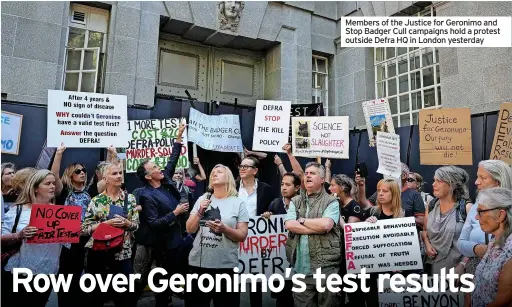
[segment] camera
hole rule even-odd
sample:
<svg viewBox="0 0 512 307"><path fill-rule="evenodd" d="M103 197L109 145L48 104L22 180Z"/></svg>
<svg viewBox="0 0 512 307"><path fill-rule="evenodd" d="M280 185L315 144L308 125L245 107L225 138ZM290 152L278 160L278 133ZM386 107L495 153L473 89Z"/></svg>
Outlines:
<svg viewBox="0 0 512 307"><path fill-rule="evenodd" d="M359 162L361 163L357 163L355 169L355 173L360 175L360 176L364 178L368 177L368 171L367 166L365 162Z"/></svg>

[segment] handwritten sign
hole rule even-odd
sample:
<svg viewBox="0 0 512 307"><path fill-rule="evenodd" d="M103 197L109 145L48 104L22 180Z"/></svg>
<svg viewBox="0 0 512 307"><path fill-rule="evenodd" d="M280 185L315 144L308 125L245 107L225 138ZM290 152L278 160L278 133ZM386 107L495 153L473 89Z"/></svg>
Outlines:
<svg viewBox="0 0 512 307"><path fill-rule="evenodd" d="M81 207L75 206L49 205L39 205L35 204L32 205L30 221L29 225L38 228L38 230L35 236L27 240L27 243L79 243L81 216Z"/></svg>
<svg viewBox="0 0 512 307"><path fill-rule="evenodd" d="M160 119L134 120L128 122L128 131L131 137L126 150L126 173L134 173L141 162L146 159L149 159L163 169L166 165L170 157L172 151L172 147L176 140L180 122L182 121L186 124L186 119L171 118L173 119ZM187 134L185 130L182 136L182 150L176 168L189 168Z"/></svg>
<svg viewBox="0 0 512 307"><path fill-rule="evenodd" d="M291 101L273 101L257 100L252 150L266 151L271 152L281 152L283 151L282 147L288 143Z"/></svg>
<svg viewBox="0 0 512 307"><path fill-rule="evenodd" d="M207 115L191 108L190 110L189 117L188 136L190 141L205 149L222 152L243 152L243 148L241 135L240 124L238 115Z"/></svg>
<svg viewBox="0 0 512 307"><path fill-rule="evenodd" d="M420 156L420 163L423 165L472 165L471 121L469 108L455 108L457 109L420 110L419 115Z"/></svg>
<svg viewBox="0 0 512 307"><path fill-rule="evenodd" d="M322 103L317 103L313 104L292 104L291 106L290 113L291 117L315 117L324 116L324 110L322 106ZM290 118L289 132L288 143L292 144L292 122Z"/></svg>
<svg viewBox="0 0 512 307"><path fill-rule="evenodd" d="M111 145L115 147L124 147L129 140L127 121L127 97L122 95L117 95L93 93L52 90L48 90L48 112L47 137L48 147L59 147L62 143L69 148L105 148Z"/></svg>
<svg viewBox="0 0 512 307"><path fill-rule="evenodd" d="M502 160L512 165L512 103L504 103L500 105L500 110L496 127L494 139L490 155L490 159L497 160Z"/></svg>
<svg viewBox="0 0 512 307"><path fill-rule="evenodd" d="M348 273L359 273L362 268L366 268L366 272L378 272L401 271L419 269L423 268L418 237L415 220L413 217L380 220L375 223L364 222L345 224L344 229L347 270Z"/></svg>
<svg viewBox="0 0 512 307"><path fill-rule="evenodd" d="M328 117L304 117L292 118L292 141L293 155L307 157L319 157L345 159L349 159L349 120L348 116L330 116Z"/></svg>
<svg viewBox="0 0 512 307"><path fill-rule="evenodd" d="M18 155L19 151L19 144L21 133L23 115L18 114L4 111L1 111L1 129L2 127L1 136L1 152L8 154Z"/></svg>
<svg viewBox="0 0 512 307"><path fill-rule="evenodd" d="M384 99L379 99L363 102L362 106L366 122L369 139L369 147L375 147L377 135L377 132L395 133L393 121L391 115L390 107L387 98L382 98Z"/></svg>
<svg viewBox="0 0 512 307"><path fill-rule="evenodd" d="M248 226L248 236L244 242L240 242L239 253L239 267L241 274L256 274L260 273L264 274L268 277L273 274L279 274L285 277L285 269L290 267L286 257L286 253L285 249L288 232L285 228L284 223L284 219L286 215L273 215L268 219L261 217L251 217Z"/></svg>
<svg viewBox="0 0 512 307"><path fill-rule="evenodd" d="M377 152L379 164L377 171L378 173L396 178L400 178L401 174L400 146L400 136L396 134L387 133L379 131L377 133Z"/></svg>
<svg viewBox="0 0 512 307"><path fill-rule="evenodd" d="M439 291L427 292L423 289L418 292L411 292L407 291L401 292L396 292L391 289L389 279L385 279L383 285L384 285L383 292L379 292L379 306L396 307L427 306L464 307L464 292L451 292L446 281L445 283L446 287L445 289L439 287ZM438 285L442 284L441 280L434 282L434 280L431 276L427 281L428 289L436 289ZM398 286L396 287L405 289L410 288L416 288L417 286L407 283Z"/></svg>

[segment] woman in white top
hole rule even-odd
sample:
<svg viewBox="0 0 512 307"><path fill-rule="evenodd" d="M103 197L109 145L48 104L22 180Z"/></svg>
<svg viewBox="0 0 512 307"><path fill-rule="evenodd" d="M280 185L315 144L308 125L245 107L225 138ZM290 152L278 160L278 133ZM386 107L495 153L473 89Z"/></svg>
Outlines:
<svg viewBox="0 0 512 307"><path fill-rule="evenodd" d="M249 216L245 204L237 195L234 177L229 168L220 164L215 166L210 175L209 188L214 190L212 195L206 194L200 197L197 201L186 224L187 232L192 233L199 232L194 241L193 247L189 255L190 273L199 275L209 274L215 279L216 275L227 274L233 277L234 273L233 269L239 265L238 257L239 243L245 241L248 234L248 228ZM236 307L240 306L240 292L227 292L225 283L221 284L221 292L212 291L204 294L198 287L196 280L192 284L192 293L187 295L185 300L186 306L203 307L209 307L212 299L215 307L224 306L231 306Z"/></svg>
<svg viewBox="0 0 512 307"><path fill-rule="evenodd" d="M11 233L13 227L15 222L17 211L17 207L10 210L6 213L5 220L2 226L2 236L1 238L3 247L9 242L22 242L19 252L12 256L9 260L5 268L5 272L10 272L15 268L25 268L30 270L34 276L38 274L57 274L59 267L59 258L62 246L60 243L38 244L27 244L25 239L33 237L36 234L37 228L29 226L32 204L53 204L55 193L55 177L53 173L47 170L39 170L30 176L17 201L16 204L22 208L20 217L16 229L16 233ZM7 296L9 302L14 302L16 306L45 307L52 290L51 287L46 292L40 293L34 290L33 282L30 282L32 292L27 291L23 286L19 287L17 293L14 293L12 287L7 293L3 291L2 296ZM6 306L11 305L7 302ZM10 280L12 283L12 275Z"/></svg>

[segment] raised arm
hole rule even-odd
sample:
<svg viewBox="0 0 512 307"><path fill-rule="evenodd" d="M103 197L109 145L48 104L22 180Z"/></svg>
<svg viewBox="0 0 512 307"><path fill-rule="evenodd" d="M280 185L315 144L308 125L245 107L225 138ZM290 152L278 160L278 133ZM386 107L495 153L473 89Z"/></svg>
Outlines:
<svg viewBox="0 0 512 307"><path fill-rule="evenodd" d="M330 184L332 175L331 170L331 162L328 158L325 163L325 172L326 170L325 178L325 182Z"/></svg>
<svg viewBox="0 0 512 307"><path fill-rule="evenodd" d="M265 159L267 156L267 154L263 152L250 151L245 148L245 145L244 147L244 156L253 156L257 158L258 159Z"/></svg>
<svg viewBox="0 0 512 307"><path fill-rule="evenodd" d="M276 154L274 157L274 162L277 166L279 170L281 178L282 177L283 177L286 172L287 172L280 157Z"/></svg>
<svg viewBox="0 0 512 307"><path fill-rule="evenodd" d="M198 181L203 181L207 179L207 178L206 174L202 166L198 157L194 157L194 164L196 164L199 170L199 174L195 176L195 179Z"/></svg>
<svg viewBox="0 0 512 307"><path fill-rule="evenodd" d="M61 142L61 146L57 149L52 166L51 167L51 171L55 176L55 194L59 196L63 189L63 184L60 177L60 170L62 159L63 154L66 149L63 142L62 144Z"/></svg>
<svg viewBox="0 0 512 307"><path fill-rule="evenodd" d="M286 144L283 148L287 153L290 163L292 167L292 171L296 174L301 178L301 188L303 189L305 188L304 183L304 172L300 164L297 159L293 156L291 146L290 144Z"/></svg>
<svg viewBox="0 0 512 307"><path fill-rule="evenodd" d="M360 175L356 173L355 180L355 181L358 186L358 202L365 207L370 207L374 205L366 198L366 185L365 178L361 177Z"/></svg>
<svg viewBox="0 0 512 307"><path fill-rule="evenodd" d="M111 145L107 149L107 155L106 162L113 163L119 162L119 159L117 155L117 151L116 148Z"/></svg>
<svg viewBox="0 0 512 307"><path fill-rule="evenodd" d="M180 124L176 138L176 142L173 145L171 154L167 164L164 170L164 173L169 179L173 177L179 157L180 157L182 145L182 135L186 127L186 125L182 124ZM189 144L185 144L186 147Z"/></svg>

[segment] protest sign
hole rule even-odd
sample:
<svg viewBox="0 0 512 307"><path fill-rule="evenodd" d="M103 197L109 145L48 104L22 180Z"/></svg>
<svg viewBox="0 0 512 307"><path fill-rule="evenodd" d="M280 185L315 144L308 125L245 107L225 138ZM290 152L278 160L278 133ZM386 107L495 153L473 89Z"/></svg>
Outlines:
<svg viewBox="0 0 512 307"><path fill-rule="evenodd" d="M29 225L38 228L37 232L35 236L27 240L27 243L78 243L80 235L81 215L82 208L78 206L48 205L41 205L35 204L32 205L30 221Z"/></svg>
<svg viewBox="0 0 512 307"><path fill-rule="evenodd" d="M52 90L48 90L48 110L47 137L48 147L59 147L63 142L65 147L70 148L105 148L110 146L119 147L124 147L129 139L127 121L127 96L118 95Z"/></svg>
<svg viewBox="0 0 512 307"><path fill-rule="evenodd" d="M322 103L316 103L312 104L292 104L291 106L290 113L291 117L313 117L324 116L324 110L322 106ZM288 143L292 144L292 122L290 118L289 132Z"/></svg>
<svg viewBox="0 0 512 307"><path fill-rule="evenodd" d="M377 135L377 152L379 164L377 171L378 173L396 178L400 178L401 174L400 147L400 136L396 134L382 132L378 130Z"/></svg>
<svg viewBox="0 0 512 307"><path fill-rule="evenodd" d="M18 114L4 111L2 111L1 118L1 129L2 127L1 136L1 152L8 154L18 155L19 151L19 144L21 133L23 115Z"/></svg>
<svg viewBox="0 0 512 307"><path fill-rule="evenodd" d="M40 154L35 167L37 169L49 169L53 158L56 152L56 148L51 147L47 147L47 142L45 139L45 143L44 143Z"/></svg>
<svg viewBox="0 0 512 307"><path fill-rule="evenodd" d="M172 118L170 119L160 119L134 120L128 122L128 129L131 139L126 150L126 173L134 173L141 162L146 159L149 159L163 169L166 165L170 157L172 151L172 147L175 142L181 120L186 124L186 119ZM180 156L177 163L176 168L189 168L188 154L187 131L185 130L182 136L182 148Z"/></svg>
<svg viewBox="0 0 512 307"><path fill-rule="evenodd" d="M349 159L349 120L348 116L332 116L330 117L296 117L292 118L292 147L294 156L334 158L341 159Z"/></svg>
<svg viewBox="0 0 512 307"><path fill-rule="evenodd" d="M419 112L420 161L421 165L472 165L471 121L469 108L456 108L452 109L424 109Z"/></svg>
<svg viewBox="0 0 512 307"><path fill-rule="evenodd" d="M419 269L423 268L417 231L414 217L407 218L400 218L380 220L375 223L364 222L345 224L344 229L346 266L347 265L347 273L359 273L362 268L366 268L366 272L378 272L401 271Z"/></svg>
<svg viewBox="0 0 512 307"><path fill-rule="evenodd" d="M369 146L374 148L376 141L377 133L378 131L390 133L395 133L393 121L391 115L390 107L387 98L383 98L385 99L380 99L363 102L362 104L369 137Z"/></svg>
<svg viewBox="0 0 512 307"><path fill-rule="evenodd" d="M286 257L286 253L285 249L288 232L284 225L284 219L286 215L273 215L268 219L261 217L251 217L248 226L248 236L244 242L240 242L239 253L239 268L241 274L255 274L262 273L269 277L273 274L278 274L285 277L285 269L290 267Z"/></svg>
<svg viewBox="0 0 512 307"><path fill-rule="evenodd" d="M512 165L512 103L504 103L500 105L500 110L496 126L494 139L490 155L490 159L497 160L502 160L506 162L510 165Z"/></svg>
<svg viewBox="0 0 512 307"><path fill-rule="evenodd" d="M192 108L191 107L189 115L188 136L190 141L196 144L204 149L222 152L243 152L243 148L241 135L240 124L238 115L206 115Z"/></svg>
<svg viewBox="0 0 512 307"><path fill-rule="evenodd" d="M272 101L258 100L257 102L255 119L253 141L252 150L255 150L271 152L283 152L283 146L288 143L291 102L289 101Z"/></svg>
<svg viewBox="0 0 512 307"><path fill-rule="evenodd" d="M464 292L453 292L447 287L445 289L439 288L440 291L426 292L423 288L418 292L410 292L406 291L402 292L396 292L391 289L389 279L385 279L383 283L384 287L382 292L379 292L379 302L380 306L397 307L428 306L464 307ZM441 281L434 282L434 278L430 277L427 282L429 289L437 288L435 284L441 284ZM396 286L399 288L413 288L414 285L406 283ZM446 286L449 285L446 281Z"/></svg>

